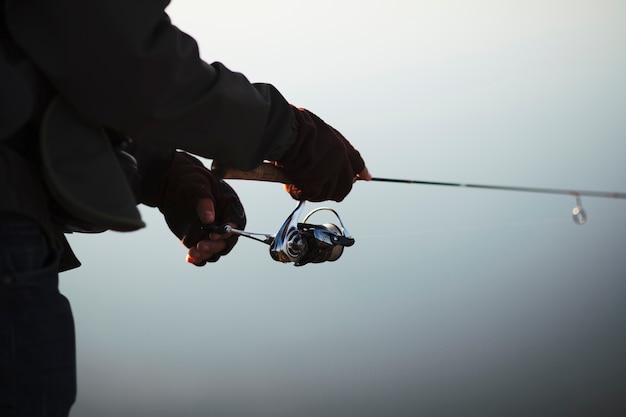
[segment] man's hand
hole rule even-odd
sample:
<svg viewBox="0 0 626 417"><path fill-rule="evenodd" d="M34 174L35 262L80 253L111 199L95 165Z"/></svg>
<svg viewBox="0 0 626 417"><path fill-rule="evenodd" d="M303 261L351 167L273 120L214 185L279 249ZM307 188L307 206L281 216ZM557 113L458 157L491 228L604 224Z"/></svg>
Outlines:
<svg viewBox="0 0 626 417"><path fill-rule="evenodd" d="M238 236L232 234L206 233L206 225L222 226L227 224L234 228L243 229L247 223L243 207L235 191L225 182L216 178L200 161L188 154L181 152L176 152L169 167L163 174L159 189L160 198L158 206L171 230L189 250L186 261L200 267L207 262L216 262L222 256L228 254L237 242Z"/></svg>
<svg viewBox="0 0 626 417"><path fill-rule="evenodd" d="M286 189L295 200L321 201L328 200L342 201L350 191L356 178L370 181L371 177L359 152L336 130L314 114L306 110L293 107L295 118L298 125L298 132L296 141L292 146L275 164L281 167L286 175L294 184L286 184Z"/></svg>
<svg viewBox="0 0 626 417"><path fill-rule="evenodd" d="M186 261L201 267L208 261L226 250L228 244L228 240L232 235L229 233L210 233L207 238L200 241L189 249ZM198 201L197 211L200 222L204 224L212 224L215 220L215 205L212 199L203 198ZM227 224L234 228L238 227L235 223L229 222Z"/></svg>

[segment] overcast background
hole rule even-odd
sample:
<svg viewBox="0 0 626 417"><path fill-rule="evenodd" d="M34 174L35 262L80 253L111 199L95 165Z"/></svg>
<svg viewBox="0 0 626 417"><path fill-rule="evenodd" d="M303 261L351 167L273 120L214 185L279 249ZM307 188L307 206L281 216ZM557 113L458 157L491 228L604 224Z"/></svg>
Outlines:
<svg viewBox="0 0 626 417"><path fill-rule="evenodd" d="M130 416L318 417L323 416L507 416L626 415L626 200L583 198L589 221L581 227L571 220L574 197L428 186L359 182L344 203L328 205L338 210L356 242L337 262L301 267L274 262L263 244L244 239L221 262L200 269L184 263L186 250L169 231L157 210L141 209L149 228L131 234L71 235L70 240L85 266L62 275L62 289L73 304L77 331L79 389L73 417ZM175 0L168 10L175 24L198 39L205 61L218 60L256 82L271 82L294 104L311 109L347 136L357 146L375 176L486 184L626 191L626 4L623 0L407 1L221 1ZM274 234L296 205L278 184L233 181L248 213L248 230Z"/></svg>

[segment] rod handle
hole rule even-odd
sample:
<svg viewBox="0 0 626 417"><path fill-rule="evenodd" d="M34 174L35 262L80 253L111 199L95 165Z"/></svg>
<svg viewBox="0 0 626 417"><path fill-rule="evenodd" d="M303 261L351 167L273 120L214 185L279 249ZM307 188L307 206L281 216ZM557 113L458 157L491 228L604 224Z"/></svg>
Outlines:
<svg viewBox="0 0 626 417"><path fill-rule="evenodd" d="M263 163L254 169L249 171L245 171L227 166L217 161L213 161L211 167L211 171L218 177L222 179L232 179L251 180L269 182L276 182L286 184L292 183L286 176L282 170L270 163Z"/></svg>

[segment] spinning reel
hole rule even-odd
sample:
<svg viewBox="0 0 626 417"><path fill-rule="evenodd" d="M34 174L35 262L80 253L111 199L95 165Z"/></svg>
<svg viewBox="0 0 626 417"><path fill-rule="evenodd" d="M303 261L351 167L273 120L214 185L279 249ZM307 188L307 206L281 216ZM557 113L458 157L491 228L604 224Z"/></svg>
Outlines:
<svg viewBox="0 0 626 417"><path fill-rule="evenodd" d="M232 233L268 244L270 248L270 255L276 261L285 263L293 262L295 266L302 266L308 263L319 263L336 260L342 255L344 247L353 245L355 241L349 234L337 212L329 207L321 207L311 211L304 219L302 223L298 221L304 209L305 201L300 201L297 207L289 216L275 235L249 232L233 228L228 225L224 226L224 232ZM336 216L339 222L339 226L329 223L318 225L306 222L315 212L330 211Z"/></svg>

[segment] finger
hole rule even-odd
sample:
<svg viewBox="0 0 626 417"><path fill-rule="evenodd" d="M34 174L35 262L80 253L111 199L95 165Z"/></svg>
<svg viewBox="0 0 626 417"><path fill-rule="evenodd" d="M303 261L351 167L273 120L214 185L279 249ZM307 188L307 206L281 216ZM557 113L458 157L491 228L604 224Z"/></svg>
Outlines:
<svg viewBox="0 0 626 417"><path fill-rule="evenodd" d="M222 240L202 240L193 248L189 250L191 251L193 249L195 254L196 252L203 258L209 258L221 252L225 249L225 242Z"/></svg>
<svg viewBox="0 0 626 417"><path fill-rule="evenodd" d="M361 172L357 174L357 178L361 180L363 180L370 181L372 178L372 176L367 167L364 167L364 168Z"/></svg>
<svg viewBox="0 0 626 417"><path fill-rule="evenodd" d="M188 263L190 263L199 266L203 266L206 262L196 258L189 254L187 254L186 261Z"/></svg>
<svg viewBox="0 0 626 417"><path fill-rule="evenodd" d="M294 199L299 201L304 200L306 199L302 197L302 190L301 190L293 184L284 184L284 188L287 193Z"/></svg>
<svg viewBox="0 0 626 417"><path fill-rule="evenodd" d="M208 198L201 198L197 204L197 214L200 221L205 224L212 224L215 220L215 204L213 200Z"/></svg>
<svg viewBox="0 0 626 417"><path fill-rule="evenodd" d="M223 240L216 241L202 240L195 246L189 249L187 257L187 262L196 264L200 264L217 255L224 251L226 244Z"/></svg>

